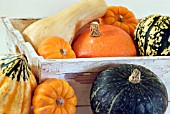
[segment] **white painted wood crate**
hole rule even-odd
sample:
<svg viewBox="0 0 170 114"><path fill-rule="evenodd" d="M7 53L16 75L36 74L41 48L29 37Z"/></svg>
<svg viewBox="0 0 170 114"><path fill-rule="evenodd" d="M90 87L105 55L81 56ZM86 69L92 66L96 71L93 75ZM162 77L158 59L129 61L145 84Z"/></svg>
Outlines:
<svg viewBox="0 0 170 114"><path fill-rule="evenodd" d="M46 60L42 57L37 55L37 54L29 42L25 42L23 37L21 33L28 25L37 20L38 19L16 19L2 18L4 24L6 29L7 36L6 38L8 47L11 53L15 54L16 53L20 53L24 54L27 58L32 70L36 75L37 76L42 79L55 77L56 78L63 79L69 82L72 87L74 88L75 92L78 97L78 104L77 108L78 112L85 112L85 114L89 114L92 113L90 108L90 104L89 99L91 86L93 81L98 74L99 72L103 70L109 66L119 64L134 64L141 65L149 69L159 76L159 78L163 81L167 88L169 94L170 78L170 58L169 56L139 57L121 57L89 58L65 59Z"/></svg>

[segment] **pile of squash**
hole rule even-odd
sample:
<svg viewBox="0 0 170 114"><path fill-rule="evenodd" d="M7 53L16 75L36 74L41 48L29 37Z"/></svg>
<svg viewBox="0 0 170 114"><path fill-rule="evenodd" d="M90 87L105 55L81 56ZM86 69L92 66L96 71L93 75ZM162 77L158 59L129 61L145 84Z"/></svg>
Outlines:
<svg viewBox="0 0 170 114"><path fill-rule="evenodd" d="M169 40L170 32L170 17L166 16L162 16L157 14L147 16L141 20L136 19L135 14L131 11L125 7L121 6L107 6L105 0L80 0L80 1L67 8L60 12L51 16L41 19L33 23L26 28L22 33L25 40L31 43L37 53L42 56L46 59L54 59L77 58L82 58L105 57L109 57L132 56L155 56L170 55L170 45Z"/></svg>
<svg viewBox="0 0 170 114"><path fill-rule="evenodd" d="M83 58L106 57L135 56L155 56L170 55L170 17L154 14L146 17L139 21L131 11L125 7L121 6L107 6L105 0L80 0L80 1L60 12L54 15L38 20L27 27L22 34L25 40L31 43L37 53L47 59ZM168 105L168 97L166 88L159 78L151 71L141 66L135 65L124 64L122 65L116 65L101 72L94 82L92 88L91 87L90 100L91 106L93 113L98 114L162 114L165 112ZM29 67L27 59L23 55L17 54L19 55L7 55L0 58L0 99L1 103L0 108L0 114L29 114L32 104L34 108L34 114L75 114L76 112L77 98L72 87L66 81L52 78L46 80L40 84L36 83L36 78Z"/></svg>
<svg viewBox="0 0 170 114"><path fill-rule="evenodd" d="M0 59L0 103L1 101L0 108L0 114L29 114L31 110L31 106L33 106L33 108L34 114L75 114L76 112L77 98L72 87L66 81L53 78L49 79L47 79L43 82L40 84L37 83L35 75L33 73L30 68L28 64L28 62L25 56L20 54L17 54L13 55L9 55L1 56Z"/></svg>
<svg viewBox="0 0 170 114"><path fill-rule="evenodd" d="M167 90L163 82L159 79L157 75L155 74L150 70L144 67L139 65L129 64L119 64L108 68L102 71L99 75L94 81L91 89L90 98L91 108L94 114L165 114L166 110L168 106L168 95Z"/></svg>
<svg viewBox="0 0 170 114"><path fill-rule="evenodd" d="M168 106L168 95L167 90L164 84L158 77L158 76L148 69L142 66L130 64L118 64L104 70L97 76L92 85L90 95L90 101L92 112L95 114L164 114ZM28 64L26 57L22 55L19 54L15 55L8 55L0 57L0 99L1 103L0 108L0 114L29 114L32 106L34 114L76 114L77 98L75 94L74 90L67 81L61 80L54 78L47 79L39 85L36 81L36 78L32 72Z"/></svg>

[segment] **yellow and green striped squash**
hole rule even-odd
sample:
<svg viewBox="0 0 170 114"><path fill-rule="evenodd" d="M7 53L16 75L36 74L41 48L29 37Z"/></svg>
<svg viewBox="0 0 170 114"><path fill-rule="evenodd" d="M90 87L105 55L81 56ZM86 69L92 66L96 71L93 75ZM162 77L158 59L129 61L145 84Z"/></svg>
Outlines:
<svg viewBox="0 0 170 114"><path fill-rule="evenodd" d="M170 17L166 16L162 16L158 14L152 14L154 15L150 15L142 19L138 24L134 33L134 39L136 46L136 47L138 51L138 55L145 56L163 56L170 55Z"/></svg>
<svg viewBox="0 0 170 114"><path fill-rule="evenodd" d="M21 55L7 55L5 56L1 56L0 59L0 103L0 114L29 114L31 105L31 101L32 93L35 88L37 85L36 79L35 78L28 65L27 61L25 57Z"/></svg>

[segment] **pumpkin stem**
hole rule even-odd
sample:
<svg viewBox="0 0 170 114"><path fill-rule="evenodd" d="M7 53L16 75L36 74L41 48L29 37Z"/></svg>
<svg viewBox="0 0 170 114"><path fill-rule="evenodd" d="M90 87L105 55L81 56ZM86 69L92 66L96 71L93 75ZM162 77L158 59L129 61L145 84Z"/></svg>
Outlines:
<svg viewBox="0 0 170 114"><path fill-rule="evenodd" d="M66 55L66 51L67 53L66 49L60 49L60 53L63 55Z"/></svg>
<svg viewBox="0 0 170 114"><path fill-rule="evenodd" d="M99 29L99 25L98 22L92 22L90 25L90 29L91 33L90 36L95 37L100 36L101 33Z"/></svg>
<svg viewBox="0 0 170 114"><path fill-rule="evenodd" d="M141 73L138 69L134 69L130 77L129 76L129 81L135 84L140 82L141 80Z"/></svg>
<svg viewBox="0 0 170 114"><path fill-rule="evenodd" d="M58 98L56 101L56 103L58 106L62 106L64 104L64 100L62 98Z"/></svg>
<svg viewBox="0 0 170 114"><path fill-rule="evenodd" d="M124 22L123 16L121 15L118 16L118 21L120 22Z"/></svg>

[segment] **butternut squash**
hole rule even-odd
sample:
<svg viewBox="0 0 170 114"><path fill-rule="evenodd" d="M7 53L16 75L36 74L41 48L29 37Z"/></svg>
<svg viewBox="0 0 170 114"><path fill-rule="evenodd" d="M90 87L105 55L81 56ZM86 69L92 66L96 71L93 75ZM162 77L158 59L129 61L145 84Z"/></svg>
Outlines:
<svg viewBox="0 0 170 114"><path fill-rule="evenodd" d="M88 23L103 16L106 13L107 9L107 5L105 1L106 0L80 0L80 1L72 5L60 12L51 16L41 19L33 23L26 28L22 33L25 40L31 43L35 50L37 51L39 44L46 38L50 36L57 36L62 38L70 44L71 44L76 33L81 28Z"/></svg>

